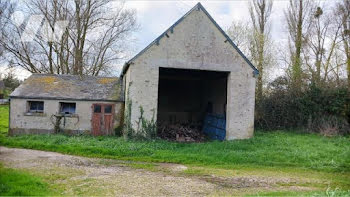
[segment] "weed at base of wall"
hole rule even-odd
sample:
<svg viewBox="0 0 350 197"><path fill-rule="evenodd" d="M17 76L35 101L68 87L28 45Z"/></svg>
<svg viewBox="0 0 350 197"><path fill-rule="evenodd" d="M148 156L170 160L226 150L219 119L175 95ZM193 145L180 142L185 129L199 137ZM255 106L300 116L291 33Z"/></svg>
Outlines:
<svg viewBox="0 0 350 197"><path fill-rule="evenodd" d="M154 119L154 109L153 111L153 115L151 120L148 120L144 118L144 111L142 106L139 107L140 111L140 116L138 119L137 124L137 128L136 130L134 129L131 121L131 117L132 101L128 99L126 103L127 109L125 113L125 120L122 132L123 135L125 140L127 140L130 138L143 140L144 139L154 139L157 135L157 125L155 120Z"/></svg>
<svg viewBox="0 0 350 197"><path fill-rule="evenodd" d="M152 119L150 120L148 120L143 117L144 111L142 107L142 106L139 107L140 111L140 115L139 119L137 123L137 132L135 133L137 136L137 138L139 138L154 139L157 135L157 125L154 119L154 109L152 110L153 112Z"/></svg>

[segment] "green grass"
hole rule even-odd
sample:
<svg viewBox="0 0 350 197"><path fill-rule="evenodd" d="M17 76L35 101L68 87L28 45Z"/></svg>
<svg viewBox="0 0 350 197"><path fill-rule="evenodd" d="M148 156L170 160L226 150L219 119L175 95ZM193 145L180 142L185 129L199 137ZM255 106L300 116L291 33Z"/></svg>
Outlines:
<svg viewBox="0 0 350 197"><path fill-rule="evenodd" d="M245 140L240 140L219 142L217 141L201 143L190 143L192 144L169 142L161 140L147 141L126 141L122 138L110 137L73 136L57 135L26 135L11 137L7 137L8 117L8 106L0 106L0 145L12 147L19 147L60 152L68 154L92 157L111 158L142 161L149 162L169 162L205 166L225 168L234 168L238 165L251 166L284 167L289 167L309 169L332 172L350 172L350 137L335 137L329 138L320 136L316 134L309 134L283 131L265 132L256 132L254 138Z"/></svg>
<svg viewBox="0 0 350 197"><path fill-rule="evenodd" d="M0 132L2 135L7 133L8 127L9 113L9 109L8 105L0 105Z"/></svg>
<svg viewBox="0 0 350 197"><path fill-rule="evenodd" d="M107 158L124 160L141 161L136 163L128 162L124 165L134 168L140 168L152 171L159 171L159 166L150 162L167 162L185 164L189 168L181 173L186 176L202 176L215 175L221 177L250 176L273 177L289 177L299 181L290 185L281 185L281 190L277 189L270 191L247 191L248 195L293 195L310 196L344 196L349 195L350 183L350 136L329 138L314 134L310 134L293 131L256 132L253 139L220 142L216 141L201 143L178 143L161 140L145 141L126 141L122 138L108 137L75 136L55 135L24 135L11 137L7 135L8 125L8 105L0 106L0 145L5 146L26 148L59 152L67 154L91 157ZM306 186L314 189L312 191L300 191L292 189L282 189L289 186ZM33 176L32 183L43 187L43 192L38 191L35 195L45 194L45 184ZM46 177L45 173L39 177L45 177L45 181L54 185L51 175ZM16 178L25 177L29 175L20 173ZM18 173L13 170L5 170L9 172ZM59 190L66 190L63 186ZM105 162L113 162L113 159Z"/></svg>
<svg viewBox="0 0 350 197"><path fill-rule="evenodd" d="M254 194L250 195L245 195L248 196L304 196L323 197L325 196L330 197L341 197L350 196L350 190L346 191L344 191L337 189L331 190L333 189L328 189L328 190L320 192L310 191L304 192L306 191L284 191L266 192L258 192Z"/></svg>
<svg viewBox="0 0 350 197"><path fill-rule="evenodd" d="M18 170L11 169L9 168L4 168L0 163L0 196L40 196L52 194L48 187L48 184L42 181L41 178L32 175L26 172Z"/></svg>

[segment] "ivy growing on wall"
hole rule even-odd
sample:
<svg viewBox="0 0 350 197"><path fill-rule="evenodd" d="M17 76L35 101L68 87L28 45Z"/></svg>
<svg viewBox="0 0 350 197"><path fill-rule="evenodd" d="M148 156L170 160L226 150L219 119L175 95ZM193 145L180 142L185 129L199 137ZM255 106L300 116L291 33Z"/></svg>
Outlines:
<svg viewBox="0 0 350 197"><path fill-rule="evenodd" d="M152 110L153 112L152 119L150 120L148 120L143 117L144 111L142 107L142 106L139 107L140 111L140 115L139 119L137 123L137 128L136 137L141 138L151 139L156 137L157 135L157 128L156 123L154 119L154 109Z"/></svg>
<svg viewBox="0 0 350 197"><path fill-rule="evenodd" d="M125 139L133 138L136 139L152 139L156 137L157 135L157 125L154 117L155 113L154 114L155 110L153 108L152 112L153 111L152 119L148 120L144 118L144 110L142 106L139 106L140 114L140 115L137 122L137 129L135 130L132 123L131 119L132 105L132 101L129 96L129 92L132 81L131 83L130 81L129 86L127 93L127 98L125 103L126 107L125 114L125 119L124 124L123 135Z"/></svg>

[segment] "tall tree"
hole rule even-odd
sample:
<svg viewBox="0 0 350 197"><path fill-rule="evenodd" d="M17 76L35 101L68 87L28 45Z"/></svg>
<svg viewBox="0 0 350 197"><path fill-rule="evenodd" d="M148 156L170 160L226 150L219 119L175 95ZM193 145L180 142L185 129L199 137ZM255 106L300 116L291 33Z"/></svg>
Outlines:
<svg viewBox="0 0 350 197"><path fill-rule="evenodd" d="M309 0L301 0L293 1L295 0L290 0L287 10L285 10L285 14L289 36L290 60L289 67L290 69L291 87L298 92L300 92L302 87L303 70L302 49L305 42L305 38L307 38L308 28L309 30L309 24L305 23L310 15L311 8L311 4Z"/></svg>
<svg viewBox="0 0 350 197"><path fill-rule="evenodd" d="M135 11L125 8L123 2L118 2L110 0L30 0L25 2L20 0L18 9L30 17L20 25L9 19L9 24L4 37L0 41L0 45L4 47L15 64L33 73L47 73L89 75L97 75L110 72L115 64L124 57L127 41L133 31L137 28ZM33 40L29 40L22 39L29 27L33 28ZM35 29L35 25L31 25L33 17L41 16L37 20L40 26L39 30ZM65 28L59 29L60 25ZM63 22L67 22L66 27ZM61 35L57 33L61 31Z"/></svg>
<svg viewBox="0 0 350 197"><path fill-rule="evenodd" d="M257 69L259 70L259 75L257 81L257 98L258 102L262 98L263 94L263 83L264 69L267 63L265 55L267 50L266 44L270 38L270 32L269 19L272 12L272 6L273 4L271 0L254 0L250 2L249 7L250 18L252 23L254 37L253 35L253 47L251 47L252 51L252 55L257 65Z"/></svg>
<svg viewBox="0 0 350 197"><path fill-rule="evenodd" d="M338 3L337 8L337 12L339 24L341 25L341 38L344 50L345 56L345 63L347 70L348 86L350 89L350 0L343 0L342 2Z"/></svg>

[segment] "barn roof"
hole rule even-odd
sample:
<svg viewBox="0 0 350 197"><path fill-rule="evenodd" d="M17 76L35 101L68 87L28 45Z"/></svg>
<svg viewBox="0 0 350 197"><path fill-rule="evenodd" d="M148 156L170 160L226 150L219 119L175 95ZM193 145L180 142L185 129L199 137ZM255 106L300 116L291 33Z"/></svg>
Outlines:
<svg viewBox="0 0 350 197"><path fill-rule="evenodd" d="M74 100L97 101L122 101L120 82L119 78L113 77L101 77L89 76L67 75L39 74L32 74L29 78L25 80L22 84L11 93L10 98L44 99L57 100Z"/></svg>
<svg viewBox="0 0 350 197"><path fill-rule="evenodd" d="M163 33L152 42L145 48L124 64L122 71L121 76L123 76L129 67L132 62L141 55L148 50L151 46L155 44L159 44L159 40L163 37L169 32L173 32L175 27L185 18L192 12L196 10L202 10L210 20L218 29L225 37L226 39L247 63L253 70L254 75L258 75L259 73L258 69L254 66L251 62L243 53L238 47L225 32L217 23L202 5L201 3L197 3L196 5L183 16L171 26Z"/></svg>

